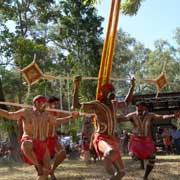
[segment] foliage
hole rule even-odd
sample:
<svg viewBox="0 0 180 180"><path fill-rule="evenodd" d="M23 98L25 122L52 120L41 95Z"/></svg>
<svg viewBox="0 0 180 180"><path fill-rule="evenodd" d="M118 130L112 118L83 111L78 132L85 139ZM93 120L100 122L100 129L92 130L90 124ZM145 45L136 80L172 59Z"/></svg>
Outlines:
<svg viewBox="0 0 180 180"><path fill-rule="evenodd" d="M61 7L61 16L60 20L59 25L55 27L55 30L51 32L51 37L54 43L57 47L62 49L65 54L59 53L58 56L61 56L64 60L63 64L61 64L63 69L63 73L74 74L72 75L91 76L97 76L98 72L98 68L100 63L100 52L102 44L101 41L100 36L102 33L102 29L101 25L102 17L97 16L95 8L91 6L90 2L85 4L81 3L82 1L78 0L76 1L70 0L65 1L61 1L60 5ZM85 94L89 97L95 96L95 91L90 91L87 89L95 89L95 83L92 83L92 87L89 83L83 82L83 88L81 89L83 94Z"/></svg>
<svg viewBox="0 0 180 180"><path fill-rule="evenodd" d="M93 5L97 3L100 3L102 1L100 0L84 0L84 4L88 4L89 3Z"/></svg>
<svg viewBox="0 0 180 180"><path fill-rule="evenodd" d="M7 101L24 102L27 96L27 87L23 79L18 70L28 65L32 60L35 54L37 63L45 74L49 74L55 76L74 76L78 75L91 77L97 77L100 63L103 40L101 36L103 30L101 25L103 18L97 15L97 12L93 4L100 1L88 0L61 0L57 1L49 0L43 3L38 0L16 1L8 0L0 1L0 55L3 57L0 60L0 72L5 98ZM169 85L163 89L164 92L175 91L179 91L179 85L180 77L179 73L180 67L180 29L178 26L174 37L177 43L177 47L166 41L160 39L155 42L153 51L147 48L137 40L122 30L118 30L116 42L116 46L113 64L112 77L122 78L123 80L118 82L114 82L118 96L125 96L129 88L129 79L134 75L138 80L145 79L151 79L155 78L163 71L165 71L169 81ZM32 86L28 102L31 103L33 96L39 94L59 96L61 89L62 97L63 109L70 109L70 105L73 92L73 82L65 80L61 81L54 81L40 80L38 83ZM87 101L95 98L96 87L97 81L82 81L80 91L81 101ZM124 13L132 15L137 13L137 11L143 1L141 0L126 0L123 5ZM135 93L139 94L148 93L154 93L156 90L154 86L145 84L141 84L137 82ZM76 131L80 127L80 123L74 125ZM10 23L12 27L7 24Z"/></svg>
<svg viewBox="0 0 180 180"><path fill-rule="evenodd" d="M122 10L123 14L132 16L137 14L137 12L139 9L143 0L125 0L123 4L122 5Z"/></svg>

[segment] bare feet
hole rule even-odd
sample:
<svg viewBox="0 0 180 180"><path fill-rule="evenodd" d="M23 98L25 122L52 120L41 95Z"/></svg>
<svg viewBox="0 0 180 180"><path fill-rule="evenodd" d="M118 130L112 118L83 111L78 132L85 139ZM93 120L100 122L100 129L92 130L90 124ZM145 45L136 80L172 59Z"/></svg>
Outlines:
<svg viewBox="0 0 180 180"><path fill-rule="evenodd" d="M116 173L117 174L113 176L109 179L112 180L121 180L125 175L125 171L120 171L122 172Z"/></svg>
<svg viewBox="0 0 180 180"><path fill-rule="evenodd" d="M51 180L56 180L58 179L54 176L51 176Z"/></svg>
<svg viewBox="0 0 180 180"><path fill-rule="evenodd" d="M57 180L56 176L55 175L53 170L51 168L49 175L50 173L51 179L52 180Z"/></svg>

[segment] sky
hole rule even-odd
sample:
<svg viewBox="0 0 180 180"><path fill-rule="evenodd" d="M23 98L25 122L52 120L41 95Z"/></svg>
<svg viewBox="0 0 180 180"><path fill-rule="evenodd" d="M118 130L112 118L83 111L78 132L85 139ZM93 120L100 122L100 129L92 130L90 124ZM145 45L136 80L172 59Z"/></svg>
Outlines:
<svg viewBox="0 0 180 180"><path fill-rule="evenodd" d="M121 13L119 17L118 28L122 28L123 30L124 31L128 33L138 41L139 41L144 44L146 48L148 48L153 49L154 45L154 41L161 39L166 40L172 44L172 45L176 46L176 43L174 39L173 39L176 28L179 27L180 29L180 0L144 0L136 16L126 16ZM103 22L104 32L103 36L107 35L106 34L106 30L108 22L110 8L111 4L111 0L102 0L101 3L96 5L96 7L98 11L98 15L100 15L105 18L105 21Z"/></svg>

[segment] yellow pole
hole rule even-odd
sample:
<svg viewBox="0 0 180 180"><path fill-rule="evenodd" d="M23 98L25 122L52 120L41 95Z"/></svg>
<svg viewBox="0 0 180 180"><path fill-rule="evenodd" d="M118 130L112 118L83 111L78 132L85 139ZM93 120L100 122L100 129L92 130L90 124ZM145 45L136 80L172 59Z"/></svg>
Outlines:
<svg viewBox="0 0 180 180"><path fill-rule="evenodd" d="M98 94L99 90L99 89L102 85L103 80L104 68L106 65L106 60L105 62L107 55L107 50L109 42L109 38L110 36L112 23L114 8L115 0L112 0L110 12L110 14L109 18L107 31L106 36L104 43L103 48L101 59L101 62L99 72L98 79L97 90L96 94Z"/></svg>
<svg viewBox="0 0 180 180"><path fill-rule="evenodd" d="M110 49L110 51L107 58L108 58L107 63L106 70L107 70L106 74L107 78L105 83L108 83L109 81L112 69L112 65L114 53L116 39L117 29L119 15L120 7L120 2L119 0L117 1L114 17L115 15L113 23L112 35L110 39L111 39L111 41L109 45L110 45L109 51Z"/></svg>
<svg viewBox="0 0 180 180"><path fill-rule="evenodd" d="M96 92L96 99L97 99L99 92L100 87L109 82L111 72L112 68L112 64L114 52L116 36L119 14L120 8L120 4L121 0L112 0L111 5L110 15L109 18L108 27L105 40L104 43L101 59L101 61L98 78L98 82Z"/></svg>

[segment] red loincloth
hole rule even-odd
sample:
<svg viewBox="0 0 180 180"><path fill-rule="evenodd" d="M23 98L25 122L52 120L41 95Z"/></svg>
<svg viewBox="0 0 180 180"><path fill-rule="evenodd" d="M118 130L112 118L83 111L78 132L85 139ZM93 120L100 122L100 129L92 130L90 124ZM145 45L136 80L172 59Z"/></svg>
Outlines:
<svg viewBox="0 0 180 180"><path fill-rule="evenodd" d="M119 142L117 138L113 136L104 135L96 133L94 135L93 144L97 154L99 157L103 157L103 153L99 151L98 147L98 143L101 141L105 141L108 145L110 145L111 148L115 151L114 156L112 160L113 162L119 159L120 155L120 153Z"/></svg>
<svg viewBox="0 0 180 180"><path fill-rule="evenodd" d="M153 140L151 139L153 138L147 137L142 137L133 135L130 137L130 141L129 152L131 152L133 156L134 156L138 159L148 159L152 158L152 157L155 153L155 145Z"/></svg>
<svg viewBox="0 0 180 180"><path fill-rule="evenodd" d="M25 137L22 137L21 142L21 144L26 141L31 141L33 144L33 150L36 156L39 163L41 163L45 154L46 150L46 141L41 141L34 139L31 138L27 136L23 136ZM24 162L28 164L29 165L33 165L33 164L26 156L23 151L22 147L21 146L21 151L23 156Z"/></svg>
<svg viewBox="0 0 180 180"><path fill-rule="evenodd" d="M50 154L50 157L53 158L54 157L56 152L55 151L55 145L59 143L58 141L58 137L56 136L52 136L54 137L48 137L46 141L47 142L47 146Z"/></svg>

